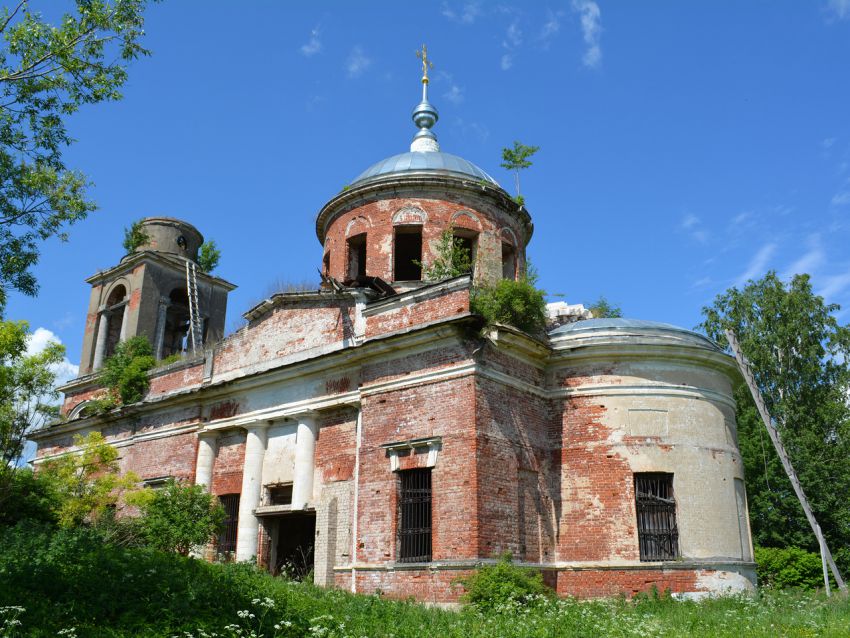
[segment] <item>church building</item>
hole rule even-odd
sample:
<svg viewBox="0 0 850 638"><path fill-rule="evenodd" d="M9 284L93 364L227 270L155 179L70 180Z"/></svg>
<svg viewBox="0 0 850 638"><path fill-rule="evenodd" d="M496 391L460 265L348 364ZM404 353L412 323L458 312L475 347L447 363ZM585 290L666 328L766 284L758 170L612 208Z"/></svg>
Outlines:
<svg viewBox="0 0 850 638"><path fill-rule="evenodd" d="M516 563L537 568L558 594L585 597L631 594L655 587L685 593L751 589L755 576L742 461L737 444L733 386L740 381L734 360L704 336L667 324L641 320L594 318L580 308L551 303L549 333L533 336L507 325L488 325L469 308L473 286L520 277L534 228L529 212L480 167L441 150L433 130L439 115L428 99L427 64L421 101L412 112L416 131L409 151L376 162L323 205L316 216L317 262L323 273L320 290L274 294L245 313L246 326L224 337L227 296L233 284L196 268L202 233L185 221L159 217L142 220L146 241L112 268L93 274L79 377L63 386L62 420L36 433L37 464L73 450L73 435L99 431L119 450L121 466L154 487L169 478L205 485L228 510L224 531L206 551L208 559L254 561L274 573L312 571L318 585L432 602L456 602L463 592L457 580L508 551ZM180 353L180 359L150 371L150 388L143 400L99 414L92 401L105 392L98 371L123 338L147 335L159 360ZM472 256L473 273L436 282L424 281L422 265L433 262L443 232L449 228Z"/></svg>

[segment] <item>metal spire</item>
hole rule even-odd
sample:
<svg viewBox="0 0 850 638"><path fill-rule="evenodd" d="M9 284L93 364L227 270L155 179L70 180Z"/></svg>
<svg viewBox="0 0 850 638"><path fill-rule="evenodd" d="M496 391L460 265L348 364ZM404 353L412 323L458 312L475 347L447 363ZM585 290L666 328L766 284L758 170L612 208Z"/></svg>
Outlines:
<svg viewBox="0 0 850 638"><path fill-rule="evenodd" d="M411 152L439 152L439 146L437 139L431 128L438 119L438 113L436 109L428 100L427 90L429 83L428 71L433 68L433 63L428 59L426 47L423 43L421 51L416 52L417 57L422 61L422 101L415 108L411 117L419 130L414 137L410 148Z"/></svg>

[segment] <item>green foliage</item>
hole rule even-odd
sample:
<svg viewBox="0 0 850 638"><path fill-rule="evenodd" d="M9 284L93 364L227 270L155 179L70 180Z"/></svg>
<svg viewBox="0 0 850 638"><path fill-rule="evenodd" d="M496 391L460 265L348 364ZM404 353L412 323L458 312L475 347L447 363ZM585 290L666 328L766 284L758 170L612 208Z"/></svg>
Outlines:
<svg viewBox="0 0 850 638"><path fill-rule="evenodd" d="M205 242L200 246L198 260L198 266L204 273L210 273L215 270L219 263L221 255L221 251L217 247L215 240L210 240Z"/></svg>
<svg viewBox="0 0 850 638"><path fill-rule="evenodd" d="M534 606L554 593L545 585L540 571L513 565L511 553L504 553L495 565L484 566L468 577L459 581L464 586L465 592L463 599L480 609L486 611L512 603Z"/></svg>
<svg viewBox="0 0 850 638"><path fill-rule="evenodd" d="M503 161L500 165L505 169L514 171L517 194L517 197L521 197L520 190L519 171L530 167L532 163L529 158L539 150L539 146L527 146L515 140L513 148L503 148L502 153L502 157ZM516 202L524 205L524 200Z"/></svg>
<svg viewBox="0 0 850 638"><path fill-rule="evenodd" d="M434 259L430 264L426 265L414 260L414 264L423 269L423 280L430 282L436 282L470 273L472 269L470 250L464 246L461 238L454 236L454 229L451 225L443 230L438 241Z"/></svg>
<svg viewBox="0 0 850 638"><path fill-rule="evenodd" d="M141 246L149 242L150 238L144 230L143 225L143 220L137 220L132 223L130 227L124 229L124 237L122 245L126 252L126 254L130 254L134 252Z"/></svg>
<svg viewBox="0 0 850 638"><path fill-rule="evenodd" d="M53 482L43 473L35 474L30 468L18 468L10 473L10 480L4 491L3 501L0 505L0 527L12 526L24 520L52 524L58 522L57 513L60 507L59 496Z"/></svg>
<svg viewBox="0 0 850 638"><path fill-rule="evenodd" d="M35 295L39 287L31 269L39 259L39 242L51 237L67 240L66 228L84 218L97 207L87 196L88 180L83 174L66 166L62 154L73 141L66 129L65 120L82 105L121 99L120 89L127 79L126 64L146 51L138 44L143 32L144 0L76 0L74 14L66 13L56 25L50 25L25 2L14 2L14 8L0 10L0 33L2 37L0 56L0 184L0 306L4 305L8 289L15 289L29 295Z"/></svg>
<svg viewBox="0 0 850 638"><path fill-rule="evenodd" d="M595 302L588 307L594 318L619 318L623 316L621 308L609 302L604 296L600 296Z"/></svg>
<svg viewBox="0 0 850 638"><path fill-rule="evenodd" d="M540 335L545 333L546 312L545 291L536 288L536 273L527 272L517 280L504 279L493 285L480 286L473 291L471 302L471 310L483 317L488 325L496 323L507 324L533 335Z"/></svg>
<svg viewBox="0 0 850 638"><path fill-rule="evenodd" d="M769 548L756 546L754 550L759 584L780 589L794 587L810 590L824 587L821 555L797 547L777 548ZM835 587L834 579L830 578L832 587Z"/></svg>
<svg viewBox="0 0 850 638"><path fill-rule="evenodd" d="M840 325L834 315L840 308L813 293L808 275L797 275L786 285L772 271L762 279L748 282L742 289L732 288L702 310L705 319L701 327L716 341L725 346L724 327L734 329L801 483L831 548L850 548L850 463L850 407L847 400L850 382L850 328ZM744 461L754 542L765 547L795 546L817 553L818 546L744 383L735 389L739 444ZM836 560L847 561L848 554L837 551ZM846 571L850 564L838 564Z"/></svg>
<svg viewBox="0 0 850 638"><path fill-rule="evenodd" d="M38 354L27 354L27 346L30 335L27 322L0 321L0 508L3 505L16 463L22 454L26 437L29 433L41 427L58 414L56 406L50 403L59 396L55 389L55 366L63 360L65 352L63 345L50 341Z"/></svg>
<svg viewBox="0 0 850 638"><path fill-rule="evenodd" d="M116 347L114 354L105 360L101 375L102 383L109 388L112 397L120 398L122 404L127 405L141 400L147 392L149 385L148 371L155 366L156 362L151 345L145 336L137 336L119 343Z"/></svg>
<svg viewBox="0 0 850 638"><path fill-rule="evenodd" d="M175 552L183 556L188 556L193 547L206 545L220 529L226 514L216 497L212 495L201 485L180 484L171 478L166 485L161 488L153 490L147 489L135 495L133 501L138 503L142 514L140 525L142 536L151 547L167 552Z"/></svg>
<svg viewBox="0 0 850 638"><path fill-rule="evenodd" d="M541 599L532 608L512 601L485 612L473 604L456 611L380 598L374 595L353 595L341 589L328 590L271 576L247 564L212 564L151 549L115 546L95 528L53 529L43 524L30 523L0 529L0 605L24 605L19 634L39 638L55 637L61 630L76 626L79 638L165 638L173 635L199 637L204 634L280 637L323 636L330 638L357 636L409 638L436 636L443 638L529 638L679 636L706 638L775 638L779 636L806 636L845 637L850 619L850 603L846 597L769 590L752 595L716 597L697 602L658 597L632 602L621 600L581 601L570 599ZM242 634L224 628L234 623Z"/></svg>
<svg viewBox="0 0 850 638"><path fill-rule="evenodd" d="M524 206L525 204L525 200L523 196L518 194L510 198L514 201L514 202L520 206Z"/></svg>
<svg viewBox="0 0 850 638"><path fill-rule="evenodd" d="M107 443L100 432L91 432L84 437L78 434L74 438L74 445L80 453L63 455L44 464L42 471L46 480L51 482L59 503L57 517L60 525L69 528L96 522L106 511L115 507L123 492L134 488L139 480L134 473L119 474L118 451Z"/></svg>

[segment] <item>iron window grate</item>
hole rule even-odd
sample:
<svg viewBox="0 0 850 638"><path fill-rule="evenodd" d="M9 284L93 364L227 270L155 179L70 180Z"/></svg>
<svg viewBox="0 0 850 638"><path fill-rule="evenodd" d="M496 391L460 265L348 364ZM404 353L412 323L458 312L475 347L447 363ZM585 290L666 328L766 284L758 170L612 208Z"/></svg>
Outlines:
<svg viewBox="0 0 850 638"><path fill-rule="evenodd" d="M676 509L673 491L673 475L662 473L635 474L635 493L640 555L640 561L672 560L679 557L678 534L676 519Z"/></svg>
<svg viewBox="0 0 850 638"><path fill-rule="evenodd" d="M239 494L230 494L228 495L222 495L218 497L221 504L225 510L226 516L223 522L221 531L218 537L217 544L217 553L222 554L235 553L236 547L238 519L238 515L240 496Z"/></svg>
<svg viewBox="0 0 850 638"><path fill-rule="evenodd" d="M432 496L431 469L402 470L399 474L399 562L430 562L432 557Z"/></svg>

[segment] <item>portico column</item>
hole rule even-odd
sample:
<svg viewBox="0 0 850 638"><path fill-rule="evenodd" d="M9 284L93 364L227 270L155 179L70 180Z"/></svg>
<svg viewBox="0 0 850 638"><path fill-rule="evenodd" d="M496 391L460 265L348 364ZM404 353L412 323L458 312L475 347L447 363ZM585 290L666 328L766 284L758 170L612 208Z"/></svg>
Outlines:
<svg viewBox="0 0 850 638"><path fill-rule="evenodd" d="M199 435L199 440L195 479L196 484L205 486L209 490L211 485L215 458L216 455L218 432L201 432Z"/></svg>
<svg viewBox="0 0 850 638"><path fill-rule="evenodd" d="M267 423L250 425L247 430L242 486L239 507L237 533L236 561L248 561L257 555L259 522L253 512L259 505L261 494L263 464L267 438Z"/></svg>
<svg viewBox="0 0 850 638"><path fill-rule="evenodd" d="M100 314L98 324L98 330L97 334L93 365L93 370L97 370L101 368L103 364L105 356L106 344L109 326L109 313L104 306L100 310Z"/></svg>
<svg viewBox="0 0 850 638"><path fill-rule="evenodd" d="M318 428L316 416L313 412L296 416L298 420L294 466L292 501L291 510L303 510L312 501L313 493L313 481L315 462L315 450Z"/></svg>
<svg viewBox="0 0 850 638"><path fill-rule="evenodd" d="M155 356L157 360L163 359L164 337L167 311L169 304L169 300L163 296L159 302L157 323L156 326L156 334L154 346Z"/></svg>
<svg viewBox="0 0 850 638"><path fill-rule="evenodd" d="M123 309L122 319L120 332L119 341L125 341L126 339L127 330L129 318L129 302L124 304Z"/></svg>

